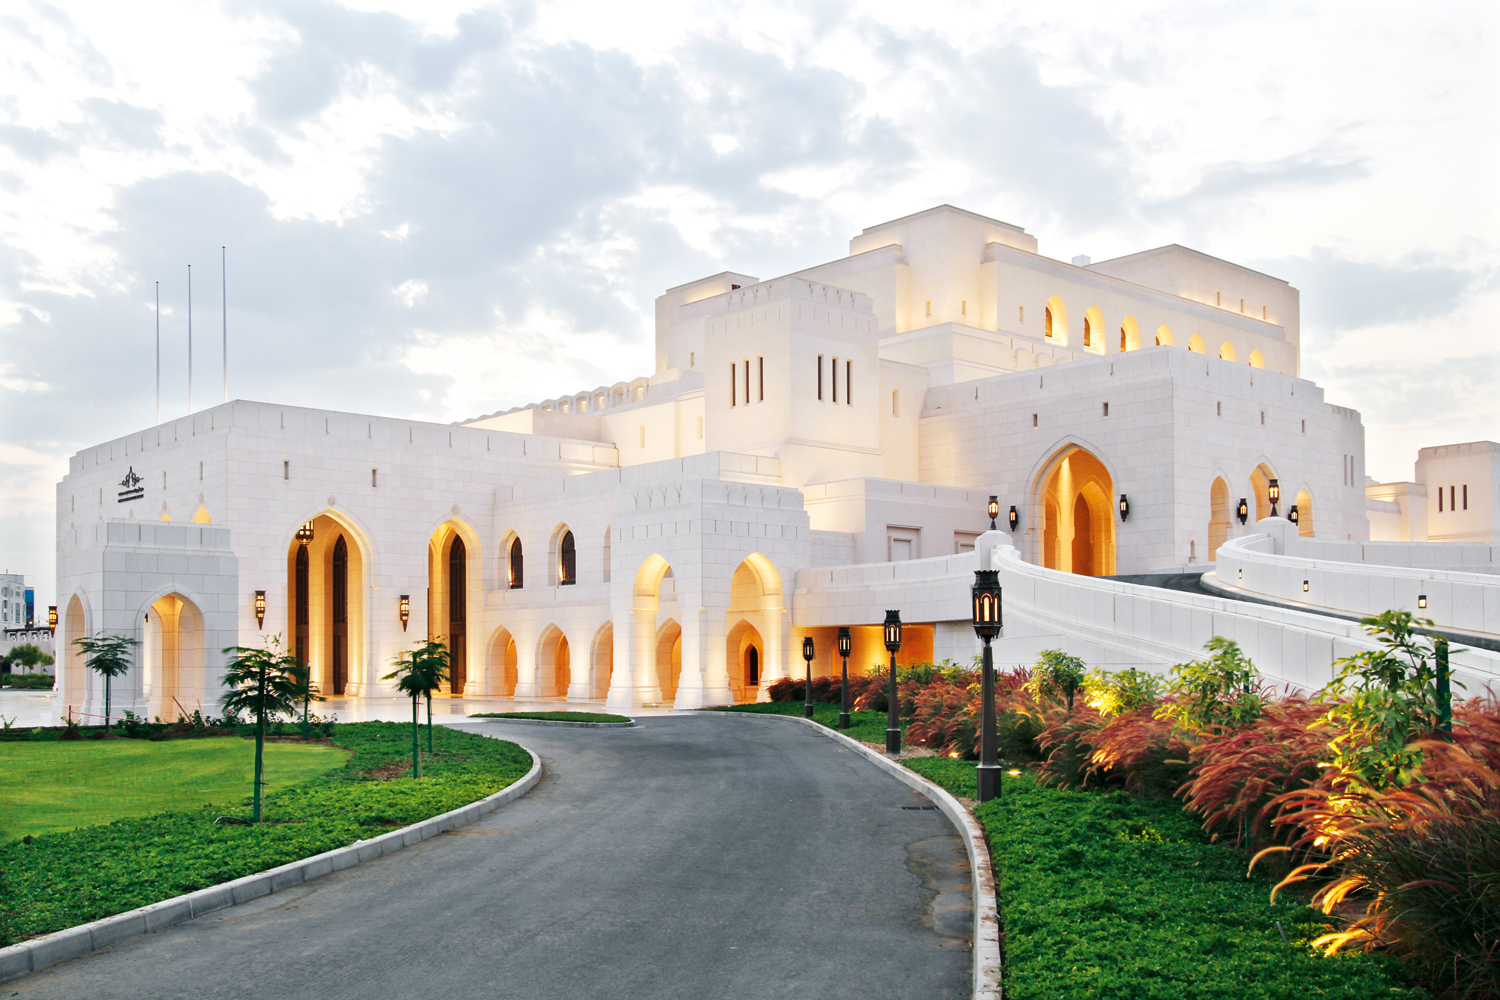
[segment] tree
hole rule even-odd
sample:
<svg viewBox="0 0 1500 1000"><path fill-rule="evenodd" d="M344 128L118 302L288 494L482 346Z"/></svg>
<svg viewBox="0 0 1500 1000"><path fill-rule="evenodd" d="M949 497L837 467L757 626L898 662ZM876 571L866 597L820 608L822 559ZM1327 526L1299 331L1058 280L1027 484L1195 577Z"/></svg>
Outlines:
<svg viewBox="0 0 1500 1000"><path fill-rule="evenodd" d="M85 658L85 666L105 678L105 730L109 732L110 722L111 682L113 677L123 675L130 667L130 649L138 644L137 640L129 636L108 635L102 631L91 637L86 636L73 640L74 645L78 646Z"/></svg>
<svg viewBox="0 0 1500 1000"><path fill-rule="evenodd" d="M1245 725L1260 717L1266 701L1253 662L1242 653L1237 643L1222 636L1213 636L1203 648L1213 654L1209 658L1173 666L1167 692L1178 700L1157 710L1157 717L1174 721L1178 728L1194 735L1212 727Z"/></svg>
<svg viewBox="0 0 1500 1000"><path fill-rule="evenodd" d="M397 679L397 689L411 697L413 705L413 777L420 777L419 748L418 699L423 696L427 698L429 754L432 750L431 696L449 677L450 655L444 642L439 639L429 639L416 644L414 649L394 659L396 669L382 679Z"/></svg>
<svg viewBox="0 0 1500 1000"><path fill-rule="evenodd" d="M321 695L316 684L311 680L311 669L309 665L293 656L288 658L290 662L287 669L293 681L294 699L302 703L302 740L307 741L309 733L309 709L311 701L321 701L325 700Z"/></svg>
<svg viewBox="0 0 1500 1000"><path fill-rule="evenodd" d="M26 643L15 646L5 656L0 656L0 673L11 673L14 667L20 666L30 670L40 666L51 666L54 662L54 658L34 644Z"/></svg>
<svg viewBox="0 0 1500 1000"><path fill-rule="evenodd" d="M1038 661L1033 665L1026 686L1033 696L1039 699L1066 700L1068 714L1072 713L1076 691L1082 686L1086 674L1086 664L1082 659L1054 649L1041 651Z"/></svg>
<svg viewBox="0 0 1500 1000"><path fill-rule="evenodd" d="M244 713L255 718L256 732L252 823L259 823L262 811L263 769L263 746L267 720L282 714L294 715L299 690L294 672L299 662L294 656L279 652L279 636L272 638L266 648L230 647L222 650L233 657L227 665L223 683L231 689L222 696L220 702L227 715Z"/></svg>

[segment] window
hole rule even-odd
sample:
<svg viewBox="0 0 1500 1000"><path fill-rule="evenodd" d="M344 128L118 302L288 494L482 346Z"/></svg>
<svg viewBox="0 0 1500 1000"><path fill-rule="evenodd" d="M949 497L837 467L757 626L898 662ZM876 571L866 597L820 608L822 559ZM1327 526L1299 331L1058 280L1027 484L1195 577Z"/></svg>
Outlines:
<svg viewBox="0 0 1500 1000"><path fill-rule="evenodd" d="M1221 297L1222 293L1216 290L1216 306L1222 306L1222 302Z"/></svg>
<svg viewBox="0 0 1500 1000"><path fill-rule="evenodd" d="M1084 322L1084 333L1083 342L1085 347L1091 347L1093 343L1093 334L1091 317L1085 315Z"/></svg>
<svg viewBox="0 0 1500 1000"><path fill-rule="evenodd" d="M371 473L371 484L372 488L376 488L378 485L378 469L372 468Z"/></svg>
<svg viewBox="0 0 1500 1000"><path fill-rule="evenodd" d="M1018 315L1018 319L1021 324L1024 324L1024 305L1018 307L1019 312Z"/></svg>
<svg viewBox="0 0 1500 1000"><path fill-rule="evenodd" d="M899 390L892 390L892 406L891 411L893 416L899 416Z"/></svg>
<svg viewBox="0 0 1500 1000"><path fill-rule="evenodd" d="M690 367L695 367L695 352L690 352Z"/></svg>
<svg viewBox="0 0 1500 1000"><path fill-rule="evenodd" d="M639 426L639 447L643 449L646 445L646 429L644 423Z"/></svg>
<svg viewBox="0 0 1500 1000"><path fill-rule="evenodd" d="M731 363L731 407L737 406L737 372L735 363Z"/></svg>
<svg viewBox="0 0 1500 1000"><path fill-rule="evenodd" d="M284 461L283 466L283 476L284 480L289 480L289 461Z"/></svg>
<svg viewBox="0 0 1500 1000"><path fill-rule="evenodd" d="M1266 320L1268 317L1267 313L1268 309L1267 305L1263 305L1263 320Z"/></svg>
<svg viewBox="0 0 1500 1000"><path fill-rule="evenodd" d="M1245 311L1245 302L1244 298L1240 298L1240 311L1243 315Z"/></svg>
<svg viewBox="0 0 1500 1000"><path fill-rule="evenodd" d="M758 356L758 401L764 401L764 356Z"/></svg>
<svg viewBox="0 0 1500 1000"><path fill-rule="evenodd" d="M961 315L967 316L967 304L966 300L961 300Z"/></svg>
<svg viewBox="0 0 1500 1000"><path fill-rule="evenodd" d="M199 471L200 475L199 476L200 482L203 481L204 475L204 463L201 461L199 462L200 467Z"/></svg>
<svg viewBox="0 0 1500 1000"><path fill-rule="evenodd" d="M704 434L704 419L703 415L697 415L697 438L702 441Z"/></svg>
<svg viewBox="0 0 1500 1000"><path fill-rule="evenodd" d="M1301 433L1306 434L1306 421L1304 418L1301 422Z"/></svg>
<svg viewBox="0 0 1500 1000"><path fill-rule="evenodd" d="M1044 321L1044 336L1049 339L1054 338L1053 325L1053 315L1050 306L1045 308Z"/></svg>
<svg viewBox="0 0 1500 1000"><path fill-rule="evenodd" d="M1439 505L1439 512L1444 512L1444 492L1442 487L1439 487L1437 493L1437 497Z"/></svg>
<svg viewBox="0 0 1500 1000"><path fill-rule="evenodd" d="M576 548L573 534L570 530L565 532L559 544L558 561L558 570L559 586L576 585Z"/></svg>
<svg viewBox="0 0 1500 1000"><path fill-rule="evenodd" d="M1037 412L1032 414L1033 422L1033 427L1038 427L1038 416Z"/></svg>
<svg viewBox="0 0 1500 1000"><path fill-rule="evenodd" d="M832 400L834 403L838 403L838 384L837 380L838 368L838 359L836 355L832 360L830 371L831 378Z"/></svg>
<svg viewBox="0 0 1500 1000"><path fill-rule="evenodd" d="M1465 484L1462 488L1462 509L1467 510L1468 506L1467 485Z"/></svg>
<svg viewBox="0 0 1500 1000"><path fill-rule="evenodd" d="M750 379L751 379L749 358L744 359L744 396L747 406L751 398L750 389Z"/></svg>
<svg viewBox="0 0 1500 1000"><path fill-rule="evenodd" d="M931 317L932 313L932 304L931 300L926 300L925 307L925 313L926 317Z"/></svg>
<svg viewBox="0 0 1500 1000"><path fill-rule="evenodd" d="M524 581L524 562L522 542L517 536L512 540L508 554L508 589L522 589Z"/></svg>
<svg viewBox="0 0 1500 1000"><path fill-rule="evenodd" d="M852 405L852 360L846 360L846 370L845 399L846 405Z"/></svg>
<svg viewBox="0 0 1500 1000"><path fill-rule="evenodd" d="M1265 411L1260 411L1260 423L1263 427L1266 422L1266 415Z"/></svg>
<svg viewBox="0 0 1500 1000"><path fill-rule="evenodd" d="M1222 418L1222 402L1216 402L1216 415Z"/></svg>
<svg viewBox="0 0 1500 1000"><path fill-rule="evenodd" d="M603 550L603 582L611 582L612 531L611 527L607 526L605 536Z"/></svg>
<svg viewBox="0 0 1500 1000"><path fill-rule="evenodd" d="M1457 511L1457 506L1455 502L1456 496L1456 487L1450 485L1449 490L1449 505L1450 511Z"/></svg>
<svg viewBox="0 0 1500 1000"><path fill-rule="evenodd" d="M821 401L823 398L823 364L824 356L820 354L817 358L817 399Z"/></svg>
<svg viewBox="0 0 1500 1000"><path fill-rule="evenodd" d="M1109 417L1109 403L1104 401L1103 406L1103 417Z"/></svg>

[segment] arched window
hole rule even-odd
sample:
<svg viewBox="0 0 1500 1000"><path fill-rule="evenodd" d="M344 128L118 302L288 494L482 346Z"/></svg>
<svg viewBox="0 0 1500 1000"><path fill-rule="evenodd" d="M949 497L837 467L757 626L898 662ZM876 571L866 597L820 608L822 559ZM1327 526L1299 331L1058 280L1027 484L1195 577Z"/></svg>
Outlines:
<svg viewBox="0 0 1500 1000"><path fill-rule="evenodd" d="M1188 346L1189 351L1202 354L1207 352L1202 338L1198 333L1194 333L1191 337Z"/></svg>
<svg viewBox="0 0 1500 1000"><path fill-rule="evenodd" d="M1084 318L1083 348L1102 354L1107 347L1106 326L1101 310L1096 306L1091 306L1085 311Z"/></svg>
<svg viewBox="0 0 1500 1000"><path fill-rule="evenodd" d="M576 585L576 551L573 533L569 530L565 532L559 544L558 563L559 585Z"/></svg>
<svg viewBox="0 0 1500 1000"><path fill-rule="evenodd" d="M1257 349L1251 351L1249 358L1249 365L1256 368L1264 369L1265 365L1262 353Z"/></svg>
<svg viewBox="0 0 1500 1000"><path fill-rule="evenodd" d="M447 640L451 663L450 692L456 695L462 695L466 684L467 647L467 571L466 548L462 538L455 534L450 545L446 585L448 593L448 617Z"/></svg>
<svg viewBox="0 0 1500 1000"><path fill-rule="evenodd" d="M1093 327L1092 318L1086 313L1084 319L1084 326L1083 343L1085 347L1093 347Z"/></svg>
<svg viewBox="0 0 1500 1000"><path fill-rule="evenodd" d="M1053 338L1054 334L1053 329L1053 315L1050 306L1045 308L1044 319L1044 336L1049 339Z"/></svg>
<svg viewBox="0 0 1500 1000"><path fill-rule="evenodd" d="M603 582L611 582L612 535L611 527L607 525L605 533L603 549Z"/></svg>
<svg viewBox="0 0 1500 1000"><path fill-rule="evenodd" d="M1174 340L1172 332L1168 326L1163 323L1156 332L1155 341L1157 346L1174 346Z"/></svg>
<svg viewBox="0 0 1500 1000"><path fill-rule="evenodd" d="M746 659L747 661L746 665L747 683L750 687L759 685L759 654L756 647L750 646L747 651Z"/></svg>
<svg viewBox="0 0 1500 1000"><path fill-rule="evenodd" d="M520 539L517 537L512 540L508 554L508 585L510 589L522 589L524 581L524 564L522 544Z"/></svg>
<svg viewBox="0 0 1500 1000"><path fill-rule="evenodd" d="M1224 360L1231 361L1237 360L1236 352L1231 342L1225 341L1221 346L1219 353L1219 357Z"/></svg>
<svg viewBox="0 0 1500 1000"><path fill-rule="evenodd" d="M1068 343L1068 322L1066 306L1059 296L1054 295L1046 302L1044 318L1044 330L1045 338L1059 342L1065 345Z"/></svg>
<svg viewBox="0 0 1500 1000"><path fill-rule="evenodd" d="M345 694L348 677L348 572L349 563L348 548L344 535L340 534L334 546L332 557L331 589L332 605L331 611L332 625L331 645L332 649L332 688L335 696L341 696Z"/></svg>

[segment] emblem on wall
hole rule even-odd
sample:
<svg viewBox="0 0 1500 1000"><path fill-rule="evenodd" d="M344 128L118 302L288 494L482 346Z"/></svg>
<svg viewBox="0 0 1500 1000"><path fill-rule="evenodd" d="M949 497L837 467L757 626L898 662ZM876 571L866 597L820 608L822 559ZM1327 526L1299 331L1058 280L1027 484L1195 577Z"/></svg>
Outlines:
<svg viewBox="0 0 1500 1000"><path fill-rule="evenodd" d="M133 465L129 470L126 477L119 483L124 489L117 494L117 503L122 503L142 499L144 495L143 479L133 472Z"/></svg>

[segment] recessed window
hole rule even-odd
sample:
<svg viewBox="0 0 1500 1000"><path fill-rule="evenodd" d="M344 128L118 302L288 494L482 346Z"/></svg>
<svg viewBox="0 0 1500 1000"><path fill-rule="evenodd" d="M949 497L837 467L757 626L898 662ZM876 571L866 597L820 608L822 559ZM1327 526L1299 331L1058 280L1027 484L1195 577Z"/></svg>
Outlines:
<svg viewBox="0 0 1500 1000"><path fill-rule="evenodd" d="M764 356L758 356L758 401L764 401Z"/></svg>
<svg viewBox="0 0 1500 1000"><path fill-rule="evenodd" d="M817 355L817 399L821 401L823 398L823 367L824 355Z"/></svg>
<svg viewBox="0 0 1500 1000"><path fill-rule="evenodd" d="M1266 415L1265 411L1260 411L1260 424L1265 426L1266 420Z"/></svg>
<svg viewBox="0 0 1500 1000"><path fill-rule="evenodd" d="M1301 433L1306 434L1306 421L1304 418L1301 422Z"/></svg>
<svg viewBox="0 0 1500 1000"><path fill-rule="evenodd" d="M926 300L925 307L925 313L926 317L931 317L932 313L932 304L931 300Z"/></svg>
<svg viewBox="0 0 1500 1000"><path fill-rule="evenodd" d="M1038 427L1038 416L1037 412L1032 414L1033 423L1033 427Z"/></svg>
<svg viewBox="0 0 1500 1000"><path fill-rule="evenodd" d="M1103 408L1103 417L1109 417L1109 407L1110 405L1107 401L1102 404Z"/></svg>
<svg viewBox="0 0 1500 1000"><path fill-rule="evenodd" d="M846 405L852 405L852 360L846 359L846 370L845 399Z"/></svg>
<svg viewBox="0 0 1500 1000"><path fill-rule="evenodd" d="M1019 311L1019 315L1018 318L1020 323L1024 324L1024 305L1018 307Z"/></svg>
<svg viewBox="0 0 1500 1000"><path fill-rule="evenodd" d="M747 357L744 361L744 397L747 405L751 400L750 386L750 381L751 377L749 360Z"/></svg>
<svg viewBox="0 0 1500 1000"><path fill-rule="evenodd" d="M1222 418L1222 402L1216 402L1216 415Z"/></svg>
<svg viewBox="0 0 1500 1000"><path fill-rule="evenodd" d="M967 304L966 300L961 300L961 314L965 316L967 315Z"/></svg>
<svg viewBox="0 0 1500 1000"><path fill-rule="evenodd" d="M1222 306L1221 293L1222 292L1216 291L1216 306Z"/></svg>
<svg viewBox="0 0 1500 1000"><path fill-rule="evenodd" d="M1466 484L1462 486L1462 509L1467 510L1468 508L1468 503L1467 486Z"/></svg>
<svg viewBox="0 0 1500 1000"><path fill-rule="evenodd" d="M371 485L373 489L378 486L378 469L372 468L371 473Z"/></svg>
<svg viewBox="0 0 1500 1000"><path fill-rule="evenodd" d="M1240 298L1240 311L1243 315L1245 311L1245 302L1244 298Z"/></svg>
<svg viewBox="0 0 1500 1000"><path fill-rule="evenodd" d="M1457 510L1457 506L1455 502L1456 498L1456 486L1449 486L1449 504L1450 510Z"/></svg>
<svg viewBox="0 0 1500 1000"><path fill-rule="evenodd" d="M701 415L697 415L697 438L702 441L704 434L704 417Z"/></svg>
<svg viewBox="0 0 1500 1000"><path fill-rule="evenodd" d="M643 449L646 445L646 429L644 424L639 425L639 447Z"/></svg>
<svg viewBox="0 0 1500 1000"><path fill-rule="evenodd" d="M283 462L283 476L284 480L289 480L289 467L290 465L289 460Z"/></svg>
<svg viewBox="0 0 1500 1000"><path fill-rule="evenodd" d="M832 402L838 403L838 365L839 357L833 357L830 371L831 377Z"/></svg>
<svg viewBox="0 0 1500 1000"><path fill-rule="evenodd" d="M893 416L899 416L899 390L892 390L892 404L891 411Z"/></svg>
<svg viewBox="0 0 1500 1000"><path fill-rule="evenodd" d="M1268 307L1265 305L1263 305L1263 320L1266 320L1268 317Z"/></svg>
<svg viewBox="0 0 1500 1000"><path fill-rule="evenodd" d="M695 352L690 352L690 367L695 367Z"/></svg>
<svg viewBox="0 0 1500 1000"><path fill-rule="evenodd" d="M737 406L737 372L736 363L731 363L731 407Z"/></svg>

